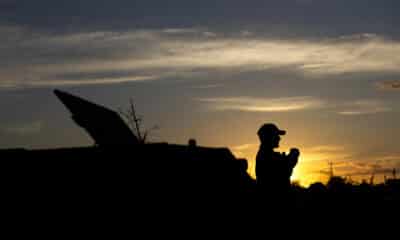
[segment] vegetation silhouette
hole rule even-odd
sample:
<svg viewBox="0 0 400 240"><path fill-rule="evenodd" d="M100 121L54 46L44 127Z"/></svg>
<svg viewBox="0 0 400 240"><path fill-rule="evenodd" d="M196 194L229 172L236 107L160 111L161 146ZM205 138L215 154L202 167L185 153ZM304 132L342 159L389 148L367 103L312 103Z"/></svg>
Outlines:
<svg viewBox="0 0 400 240"><path fill-rule="evenodd" d="M391 211L399 209L400 197L400 181L395 175L381 184L365 183L357 184L339 176L331 176L327 184L315 183L306 188L290 183L290 177L299 157L300 151L293 147L289 154L273 152L279 146L280 136L287 133L271 123L265 124L257 131L261 143L256 159L256 180L249 176L247 159L237 159L228 148L200 147L195 139L190 139L187 145L143 142L130 129L117 112L60 90L54 90L56 95L72 114L71 118L93 138L95 145L86 147L29 150L25 149L10 149L0 150L3 191L10 202L29 208L34 203L47 204L57 209L61 206L64 213L74 209L88 209L95 212L100 208L111 205L119 211L126 210L134 201L136 206L150 206L146 211L172 209L188 204L223 206L235 204L250 212L267 210L319 212L323 209L334 213L339 209L353 211ZM29 204L24 203L29 198Z"/></svg>
<svg viewBox="0 0 400 240"><path fill-rule="evenodd" d="M124 117L127 123L131 130L135 135L139 142L139 143L143 144L146 143L150 131L159 129L158 128L158 126L153 126L153 128L144 130L141 129L142 118L137 116L136 110L132 99L130 99L129 104L130 102L129 108L126 110L119 109L119 114Z"/></svg>

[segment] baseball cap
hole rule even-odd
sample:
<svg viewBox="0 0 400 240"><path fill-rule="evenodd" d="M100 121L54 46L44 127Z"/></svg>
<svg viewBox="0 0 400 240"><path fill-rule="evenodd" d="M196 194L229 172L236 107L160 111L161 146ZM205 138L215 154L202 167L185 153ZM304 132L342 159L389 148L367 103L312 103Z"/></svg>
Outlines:
<svg viewBox="0 0 400 240"><path fill-rule="evenodd" d="M285 135L287 131L279 129L275 124L271 123L265 123L267 124L263 124L259 129L257 133L259 136L264 135Z"/></svg>

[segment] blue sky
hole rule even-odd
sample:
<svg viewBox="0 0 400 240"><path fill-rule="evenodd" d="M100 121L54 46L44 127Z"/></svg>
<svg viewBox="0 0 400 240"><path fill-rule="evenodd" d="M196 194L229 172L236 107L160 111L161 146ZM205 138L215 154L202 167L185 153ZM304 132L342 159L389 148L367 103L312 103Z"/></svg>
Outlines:
<svg viewBox="0 0 400 240"><path fill-rule="evenodd" d="M302 159L294 174L303 182L323 178L329 161L335 162L338 173L357 179L368 178L373 172L389 176L392 168L400 166L400 152L396 144L400 131L398 125L400 116L397 106L400 100L400 53L398 1L390 0L373 1L345 0L217 1L74 1L16 1L0 0L0 105L4 113L0 118L0 147L50 148L57 147L90 145L93 141L72 122L67 111L51 93L54 88L65 90L117 110L127 108L130 97L134 100L147 128L157 125L159 129L150 133L151 140L186 144L188 138L196 138L201 146L227 146L238 156L248 158L251 164L258 144L255 132L263 122L274 122L289 132L283 139L280 151L286 151L293 146L300 147Z"/></svg>

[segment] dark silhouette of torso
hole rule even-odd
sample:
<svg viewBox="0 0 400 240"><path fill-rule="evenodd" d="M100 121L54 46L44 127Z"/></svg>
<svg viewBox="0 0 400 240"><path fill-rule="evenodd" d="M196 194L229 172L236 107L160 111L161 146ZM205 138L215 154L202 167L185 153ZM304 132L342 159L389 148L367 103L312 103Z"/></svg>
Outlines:
<svg viewBox="0 0 400 240"><path fill-rule="evenodd" d="M290 157L280 153L276 152L261 145L256 158L256 167L257 185L261 188L267 191L282 192L287 192L290 188L290 179L295 163Z"/></svg>

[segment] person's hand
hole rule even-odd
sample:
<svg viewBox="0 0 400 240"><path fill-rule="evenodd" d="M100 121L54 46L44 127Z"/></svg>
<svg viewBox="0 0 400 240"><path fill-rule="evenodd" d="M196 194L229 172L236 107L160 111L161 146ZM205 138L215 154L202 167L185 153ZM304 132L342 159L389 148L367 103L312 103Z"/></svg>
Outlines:
<svg viewBox="0 0 400 240"><path fill-rule="evenodd" d="M300 153L298 149L296 148L291 148L289 153L288 158L292 168L296 166L297 164Z"/></svg>
<svg viewBox="0 0 400 240"><path fill-rule="evenodd" d="M291 148L290 151L289 156L296 159L299 157L300 153L299 149L295 148Z"/></svg>

